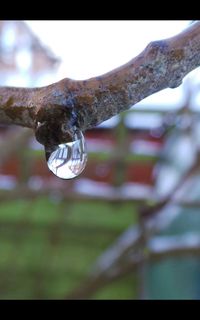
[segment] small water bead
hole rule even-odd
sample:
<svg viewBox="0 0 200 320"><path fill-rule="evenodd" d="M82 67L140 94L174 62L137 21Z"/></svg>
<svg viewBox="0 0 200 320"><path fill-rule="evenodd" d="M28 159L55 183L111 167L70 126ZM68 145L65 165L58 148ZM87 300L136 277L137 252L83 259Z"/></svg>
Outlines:
<svg viewBox="0 0 200 320"><path fill-rule="evenodd" d="M74 133L73 140L70 142L59 144L55 150L50 154L46 152L46 156L48 168L58 177L64 179L71 179L76 177L81 174L84 169L86 165L87 159L86 146L84 137L82 133L79 129L76 129Z"/></svg>

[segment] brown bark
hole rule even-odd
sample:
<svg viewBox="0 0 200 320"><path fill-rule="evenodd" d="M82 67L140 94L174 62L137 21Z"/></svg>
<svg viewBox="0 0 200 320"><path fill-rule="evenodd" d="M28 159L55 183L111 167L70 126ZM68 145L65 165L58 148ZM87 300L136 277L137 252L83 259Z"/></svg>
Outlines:
<svg viewBox="0 0 200 320"><path fill-rule="evenodd" d="M124 110L129 108L146 97L165 88L174 88L180 85L185 75L200 65L200 22L196 22L186 29L174 37L164 40L151 42L143 52L126 64L104 75L83 81L77 81L66 78L58 82L42 88L20 88L4 87L0 88L0 123L5 124L15 124L31 128L36 129L36 138L43 144L54 144L66 140L66 135L71 133L72 126L75 125L84 131L97 125Z"/></svg>

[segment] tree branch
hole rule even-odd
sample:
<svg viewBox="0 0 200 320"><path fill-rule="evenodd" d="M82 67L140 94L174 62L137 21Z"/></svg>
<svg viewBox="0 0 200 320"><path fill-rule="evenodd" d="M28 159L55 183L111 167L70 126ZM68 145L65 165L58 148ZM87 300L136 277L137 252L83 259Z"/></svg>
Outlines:
<svg viewBox="0 0 200 320"><path fill-rule="evenodd" d="M171 242L172 248L168 249L164 248L163 244L166 245L166 241L162 243L162 247L158 247L157 242L151 242L151 238L155 233L160 231L170 224L177 215L178 213L177 209L172 207L176 202L176 197L178 192L188 180L192 178L199 170L200 160L200 154L197 153L195 162L193 164L188 170L180 179L167 197L151 207L147 206L139 208L139 213L141 218L145 218L144 223L145 228L141 229L138 225L131 227L127 230L106 250L103 253L97 260L90 275L88 277L81 285L66 296L66 298L86 298L108 283L119 277L132 272L134 268L139 266L143 263L145 258L150 259L149 251L151 250L151 256L155 250L155 255L161 257L170 254L175 253L179 254L179 248L180 250L180 254L187 251L181 249ZM143 232L145 232L145 236L148 241L148 245L144 246L143 236ZM145 246L148 250L148 254L145 257L144 252ZM199 249L199 239L198 237L197 252ZM193 247L189 248L189 252L193 252ZM196 246L194 250L196 253Z"/></svg>
<svg viewBox="0 0 200 320"><path fill-rule="evenodd" d="M80 287L66 295L65 299L87 299L89 298L100 289L116 280L121 278L124 276L133 272L138 268L140 268L141 264L148 258L152 262L159 261L162 259L174 257L187 257L185 256L199 257L200 253L200 239L199 235L193 234L187 234L180 236L158 236L150 240L147 244L147 250L145 256L134 252L129 252L124 258L124 260L113 269L113 272L107 272L105 276L105 274L101 274L97 277L91 275Z"/></svg>
<svg viewBox="0 0 200 320"><path fill-rule="evenodd" d="M200 22L196 22L182 32L175 36L165 40L151 42L143 52L126 64L104 75L83 81L77 81L66 78L58 82L42 88L0 88L0 123L7 124L15 124L36 129L36 137L42 144L66 141L66 134L71 135L72 126L76 125L82 130L86 130L95 126L124 110L128 109L136 103L148 96L165 88L174 88L180 85L185 75L200 65Z"/></svg>

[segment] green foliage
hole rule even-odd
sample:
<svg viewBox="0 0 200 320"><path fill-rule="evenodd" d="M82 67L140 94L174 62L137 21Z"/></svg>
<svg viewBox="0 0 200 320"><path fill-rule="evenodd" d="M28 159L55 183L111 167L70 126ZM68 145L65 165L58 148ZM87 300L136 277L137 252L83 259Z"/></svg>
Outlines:
<svg viewBox="0 0 200 320"><path fill-rule="evenodd" d="M124 276L123 279L118 280L111 284L103 288L96 293L94 297L96 299L135 299L137 298L136 294L137 290L137 283L136 278L134 275Z"/></svg>
<svg viewBox="0 0 200 320"><path fill-rule="evenodd" d="M13 202L1 204L0 211L0 299L56 299L64 297L69 291L80 283L88 273L95 260L108 245L112 244L118 235L130 225L134 222L136 216L134 208L131 204L114 205L103 203L96 204L89 202L56 202L49 198L41 197L33 201L20 200ZM110 285L101 291L97 297L105 298L132 298L134 295L134 284L126 279Z"/></svg>

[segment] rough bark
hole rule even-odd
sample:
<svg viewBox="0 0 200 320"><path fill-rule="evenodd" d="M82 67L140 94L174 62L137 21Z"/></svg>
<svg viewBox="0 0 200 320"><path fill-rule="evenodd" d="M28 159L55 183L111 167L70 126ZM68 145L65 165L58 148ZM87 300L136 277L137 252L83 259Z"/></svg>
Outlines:
<svg viewBox="0 0 200 320"><path fill-rule="evenodd" d="M128 109L136 103L148 96L165 88L174 88L180 85L185 75L200 65L200 22L196 22L186 29L177 35L165 40L151 42L143 52L126 64L106 74L86 80L78 81L66 78L58 82L42 88L26 88L0 87L0 123L5 124L15 124L35 129L36 131L36 138L43 144L56 144L65 141L67 135L71 136L71 131L74 124L84 131L97 125L122 111Z"/></svg>

